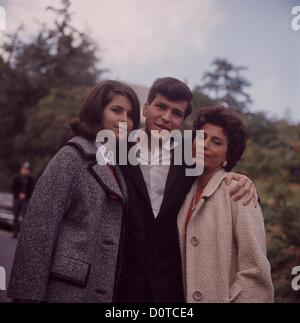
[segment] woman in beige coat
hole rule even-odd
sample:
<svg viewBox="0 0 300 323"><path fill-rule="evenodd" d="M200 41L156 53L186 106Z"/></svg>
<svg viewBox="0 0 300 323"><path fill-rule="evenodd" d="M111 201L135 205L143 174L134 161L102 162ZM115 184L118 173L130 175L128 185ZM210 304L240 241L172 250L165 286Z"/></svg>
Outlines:
<svg viewBox="0 0 300 323"><path fill-rule="evenodd" d="M273 289L269 263L266 256L266 245L263 215L259 206L255 207L253 203L245 205L240 201L234 202L229 194L228 188L222 180L240 158L246 146L247 136L245 128L239 117L230 109L218 106L201 109L195 125L195 130L204 130L204 172L194 184L187 196L178 216L178 225L181 249L186 302L273 302Z"/></svg>

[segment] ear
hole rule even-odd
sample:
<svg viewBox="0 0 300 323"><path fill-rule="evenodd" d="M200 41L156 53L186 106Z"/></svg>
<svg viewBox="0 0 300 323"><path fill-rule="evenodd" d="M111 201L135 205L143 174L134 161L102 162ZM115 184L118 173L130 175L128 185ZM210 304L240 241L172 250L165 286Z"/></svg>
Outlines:
<svg viewBox="0 0 300 323"><path fill-rule="evenodd" d="M147 117L149 108L149 104L146 102L143 107L143 117Z"/></svg>

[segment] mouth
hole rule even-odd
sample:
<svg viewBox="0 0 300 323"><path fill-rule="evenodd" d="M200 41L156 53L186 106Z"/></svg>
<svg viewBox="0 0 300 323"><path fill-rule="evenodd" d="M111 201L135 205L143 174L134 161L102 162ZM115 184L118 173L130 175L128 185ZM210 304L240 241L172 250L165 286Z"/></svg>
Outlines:
<svg viewBox="0 0 300 323"><path fill-rule="evenodd" d="M169 131L171 130L167 127L163 125L157 124L154 125L159 129L157 130L164 130Z"/></svg>
<svg viewBox="0 0 300 323"><path fill-rule="evenodd" d="M115 131L121 135L124 135L128 133L128 129L125 127L116 127L118 126L114 127Z"/></svg>
<svg viewBox="0 0 300 323"><path fill-rule="evenodd" d="M119 124L121 125L116 125L113 127L118 129L120 128L121 129L127 129L128 128L127 124Z"/></svg>

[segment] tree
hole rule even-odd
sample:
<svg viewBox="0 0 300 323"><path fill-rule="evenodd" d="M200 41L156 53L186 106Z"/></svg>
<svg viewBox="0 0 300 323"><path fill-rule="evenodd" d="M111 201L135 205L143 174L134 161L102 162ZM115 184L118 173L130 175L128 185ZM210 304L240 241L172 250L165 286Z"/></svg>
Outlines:
<svg viewBox="0 0 300 323"><path fill-rule="evenodd" d="M251 139L254 143L264 149L270 149L278 147L282 144L278 136L278 132L276 128L275 122L267 118L264 112L259 112L257 113L248 113L244 115L245 123Z"/></svg>
<svg viewBox="0 0 300 323"><path fill-rule="evenodd" d="M6 169L5 179L0 176L0 184L2 189L8 189L8 181L7 174L12 174L18 167L20 161L24 160L24 156L19 154L23 151L21 144L25 142L29 151L33 151L30 138L30 132L35 132L35 124L29 121L32 117L38 123L43 121L34 117L37 112L41 118L47 118L47 113L42 113L43 106L39 103L54 93L58 89L62 92L72 92L77 88L90 87L96 84L106 70L98 68L101 61L98 47L88 36L73 27L70 0L62 0L60 8L48 7L48 11L54 14L54 23L49 27L42 23L37 33L30 41L23 41L21 36L24 28L20 26L14 34L9 34L0 49L0 163L2 168ZM54 138L47 137L49 141L48 145L52 146L51 151L56 149L59 135L54 132ZM64 114L66 110L63 105L59 107L52 107L57 114ZM77 111L82 101L72 107Z"/></svg>
<svg viewBox="0 0 300 323"><path fill-rule="evenodd" d="M26 136L20 135L15 138L16 156L21 156L26 159L30 160L36 175L41 174L46 164L57 151L62 146L70 139L70 128L69 126L70 120L78 114L80 107L91 88L87 86L78 86L66 91L60 88L52 88L49 95L40 100L33 110L29 111L27 118L28 120L25 129Z"/></svg>
<svg viewBox="0 0 300 323"><path fill-rule="evenodd" d="M203 107L208 106L214 105L216 102L211 99L207 96L195 89L193 92L193 109L191 115L186 118L184 125L184 129L191 129L193 128L193 124L196 119L200 109Z"/></svg>
<svg viewBox="0 0 300 323"><path fill-rule="evenodd" d="M203 83L195 88L199 91L205 94L211 98L215 101L226 105L231 107L235 110L239 112L247 112L248 108L248 105L252 103L250 96L244 90L251 85L245 78L241 76L241 72L247 68L239 66L237 67L230 63L225 59L215 59L212 64L215 70L205 73L202 79Z"/></svg>

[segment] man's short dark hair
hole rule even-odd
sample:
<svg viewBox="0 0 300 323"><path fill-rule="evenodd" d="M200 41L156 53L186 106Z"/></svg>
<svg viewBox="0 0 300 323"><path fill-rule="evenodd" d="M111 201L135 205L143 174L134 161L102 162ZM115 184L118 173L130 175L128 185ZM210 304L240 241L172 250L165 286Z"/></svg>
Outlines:
<svg viewBox="0 0 300 323"><path fill-rule="evenodd" d="M194 130L200 130L204 124L208 123L219 126L223 129L224 133L227 137L228 141L227 160L227 165L223 168L227 171L231 171L241 157L246 147L246 144L249 137L245 126L243 122L237 113L233 109L218 105L217 105L213 106L205 107L201 108L196 120L194 124Z"/></svg>
<svg viewBox="0 0 300 323"><path fill-rule="evenodd" d="M183 82L175 78L169 77L163 77L165 78L160 78L155 81L151 87L148 94L147 103L151 104L157 95L161 95L165 97L171 101L187 101L188 105L185 113L185 117L191 114L192 110L192 105L193 95L191 91L187 85Z"/></svg>

